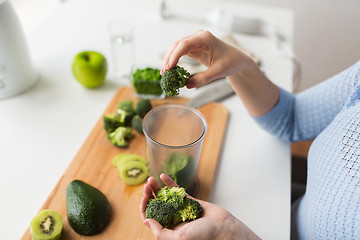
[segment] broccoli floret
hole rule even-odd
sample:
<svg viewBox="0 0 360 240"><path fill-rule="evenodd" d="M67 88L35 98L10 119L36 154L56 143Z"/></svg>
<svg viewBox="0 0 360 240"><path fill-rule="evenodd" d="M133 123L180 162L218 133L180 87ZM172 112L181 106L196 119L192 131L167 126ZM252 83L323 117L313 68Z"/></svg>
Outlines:
<svg viewBox="0 0 360 240"><path fill-rule="evenodd" d="M160 69L153 68L147 67L148 68L140 69L136 69L136 70L132 76L132 83L137 93L142 94L161 95L163 91L162 90L160 84L161 75L160 74Z"/></svg>
<svg viewBox="0 0 360 240"><path fill-rule="evenodd" d="M159 222L163 227L167 228L171 227L174 223L174 217L177 211L173 206L157 199L151 199L148 204L146 210L146 218L150 218L155 220Z"/></svg>
<svg viewBox="0 0 360 240"><path fill-rule="evenodd" d="M135 113L142 118L152 109L152 105L149 99L145 98L143 98L138 101L135 107Z"/></svg>
<svg viewBox="0 0 360 240"><path fill-rule="evenodd" d="M137 115L136 116L132 118L131 122L131 126L137 131L138 131L138 132L143 134L142 125L143 119Z"/></svg>
<svg viewBox="0 0 360 240"><path fill-rule="evenodd" d="M190 73L182 67L181 67L177 65L175 67L163 73L160 83L162 90L169 96L175 96L179 94L179 88L181 88L185 86L190 76Z"/></svg>
<svg viewBox="0 0 360 240"><path fill-rule="evenodd" d="M150 200L147 206L146 211L146 218L150 218L155 220L159 222L163 227L169 228L176 225L180 222L191 221L200 218L203 210L200 204L195 200L188 198L184 188L173 187L173 188L164 187L157 192L157 198Z"/></svg>
<svg viewBox="0 0 360 240"><path fill-rule="evenodd" d="M174 217L174 222L179 222L183 221L183 222L187 221L191 221L196 219L200 217L202 213L203 210L200 204L200 203L195 200L189 198L185 198L184 201L183 205L184 207L178 211L176 215Z"/></svg>
<svg viewBox="0 0 360 240"><path fill-rule="evenodd" d="M124 126L124 122L121 121L119 117L119 115L115 114L108 114L103 116L104 129L105 129L107 133L110 133L116 130L118 127L123 126Z"/></svg>
<svg viewBox="0 0 360 240"><path fill-rule="evenodd" d="M130 112L134 112L133 105L133 101L131 100L125 100L120 102L119 101L118 108L118 109L125 110L123 111Z"/></svg>
<svg viewBox="0 0 360 240"><path fill-rule="evenodd" d="M131 100L127 100L120 102L117 109L117 113L119 116L119 120L126 126L130 126L131 124L131 120L135 114L133 106L133 101Z"/></svg>
<svg viewBox="0 0 360 240"><path fill-rule="evenodd" d="M132 136L131 131L133 130L129 127L120 127L115 130L115 131L108 134L107 136L110 142L114 145L120 147L124 147L128 146L128 141Z"/></svg>
<svg viewBox="0 0 360 240"><path fill-rule="evenodd" d="M187 194L184 188L173 187L173 188L164 187L157 192L157 198L161 201L166 202L171 205L176 209L180 209L183 207L184 199L187 195Z"/></svg>

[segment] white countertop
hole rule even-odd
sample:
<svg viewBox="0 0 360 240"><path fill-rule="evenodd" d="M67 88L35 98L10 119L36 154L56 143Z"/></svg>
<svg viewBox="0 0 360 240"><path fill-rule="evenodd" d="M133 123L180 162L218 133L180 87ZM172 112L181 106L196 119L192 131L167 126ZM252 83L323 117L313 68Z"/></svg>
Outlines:
<svg viewBox="0 0 360 240"><path fill-rule="evenodd" d="M98 0L74 0L66 2L48 19L27 35L28 41L34 64L40 75L38 83L27 92L11 98L0 100L0 188L2 192L0 202L0 239L19 239L28 227L32 217L36 214L98 120L120 85L110 79L99 89L86 89L76 82L71 71L72 60L76 53L88 49L100 51L110 60L110 46L106 26L111 20L122 19L136 24L136 59L138 63L161 66L159 55L169 47L171 43L199 29L208 29L218 36L222 36L222 32L205 24L175 20L161 21L156 15L156 1L136 0L132 1ZM260 236L265 239L290 239L290 145L275 138L261 129L254 123L237 97L233 96L221 102L229 109L230 115L211 195L210 201L228 210L250 227ZM291 91L292 65L290 60L276 54L274 43L267 37L244 35L235 35L236 39L242 44L253 51L261 58L263 70L275 83ZM290 10L227 2L210 1L202 11L218 6L235 11L250 13L273 18L281 31L292 41L293 17ZM181 95L189 97L196 95L200 90L182 90Z"/></svg>

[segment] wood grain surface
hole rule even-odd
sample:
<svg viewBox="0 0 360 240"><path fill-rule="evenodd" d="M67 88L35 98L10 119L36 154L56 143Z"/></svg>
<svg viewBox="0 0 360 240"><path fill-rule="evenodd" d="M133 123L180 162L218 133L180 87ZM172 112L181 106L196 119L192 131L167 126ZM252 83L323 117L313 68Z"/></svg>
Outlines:
<svg viewBox="0 0 360 240"><path fill-rule="evenodd" d="M66 240L89 239L102 239L143 240L154 239L150 229L144 226L139 211L139 204L142 196L143 184L136 186L130 186L121 181L118 170L111 163L113 157L119 153L135 153L146 157L145 136L133 130L134 137L131 141L128 148L119 148L112 145L107 139L106 133L103 127L102 115L91 132L57 184L39 211L45 209L51 209L61 214L63 218L64 225L61 239ZM75 179L79 179L97 188L105 194L109 201L112 209L112 216L108 225L100 234L89 237L79 235L69 226L66 214L66 196L65 192L68 184ZM207 120L208 124L208 131L205 137L197 175L199 182L199 191L196 198L207 200L210 193L224 134L226 128L228 116L228 111L223 105L213 102L205 105L199 108ZM139 101L137 100L131 87L123 87L118 90L103 114L115 113L118 103L123 100L131 99L135 102ZM178 97L168 97L164 99L151 100L154 106L162 104L171 103L184 104L189 99ZM32 239L29 227L21 239L25 240Z"/></svg>

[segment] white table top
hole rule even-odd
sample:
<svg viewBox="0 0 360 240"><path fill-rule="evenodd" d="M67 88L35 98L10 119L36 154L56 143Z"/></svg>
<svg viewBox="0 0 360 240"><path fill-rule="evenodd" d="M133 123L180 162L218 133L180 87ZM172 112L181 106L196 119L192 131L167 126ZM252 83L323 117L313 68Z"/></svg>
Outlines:
<svg viewBox="0 0 360 240"><path fill-rule="evenodd" d="M101 88L90 90L83 87L74 80L71 70L71 62L76 53L88 49L100 51L110 60L110 46L106 26L111 20L122 19L136 24L136 58L138 63L157 65L161 65L160 53L167 50L171 43L199 29L209 29L220 38L223 33L205 24L175 20L161 21L156 15L157 8L154 1L138 0L131 1L99 0L75 0L65 2L54 15L40 25L27 36L34 63L41 77L38 83L26 93L0 101L0 188L2 192L0 200L0 239L19 239L22 235L75 155L112 98L119 84L108 79ZM233 96L221 102L230 110L229 122L210 197L210 201L228 210L251 228L264 239L289 239L290 233L290 145L275 138L261 129L254 123L237 97ZM236 40L257 54L261 58L265 72L275 83L291 91L292 65L290 60L276 54L274 44L269 38L245 35L236 35ZM220 6L226 9L274 18L283 33L292 41L292 14L289 10L227 2L209 1L204 10ZM181 94L188 97L196 95L200 90L184 89Z"/></svg>

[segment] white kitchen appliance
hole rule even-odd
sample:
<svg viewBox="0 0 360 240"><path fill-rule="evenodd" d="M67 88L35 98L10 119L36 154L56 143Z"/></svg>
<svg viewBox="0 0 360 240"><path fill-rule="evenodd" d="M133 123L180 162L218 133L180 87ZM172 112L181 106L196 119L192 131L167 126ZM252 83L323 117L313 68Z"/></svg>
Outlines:
<svg viewBox="0 0 360 240"><path fill-rule="evenodd" d="M16 95L28 89L37 81L38 77L36 72L32 64L29 52L23 31L19 20L11 4L8 0L0 0L0 99Z"/></svg>

